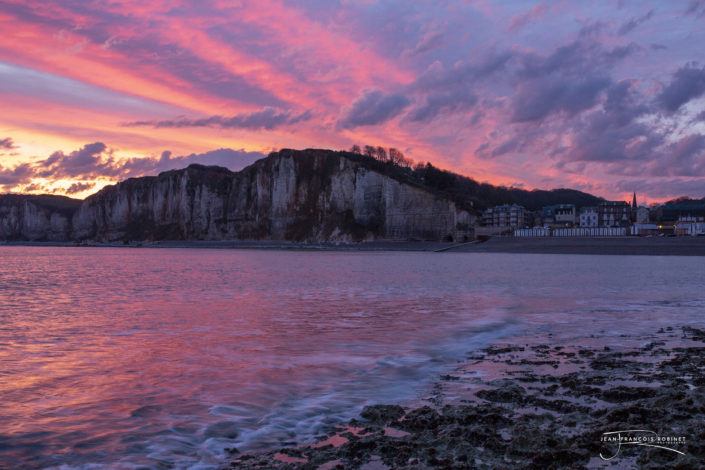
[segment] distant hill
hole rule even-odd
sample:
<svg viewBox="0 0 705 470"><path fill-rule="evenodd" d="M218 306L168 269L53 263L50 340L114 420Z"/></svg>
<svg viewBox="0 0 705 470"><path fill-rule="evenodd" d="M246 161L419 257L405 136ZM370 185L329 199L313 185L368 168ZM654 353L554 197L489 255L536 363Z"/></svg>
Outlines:
<svg viewBox="0 0 705 470"><path fill-rule="evenodd" d="M705 204L705 197L700 199L695 199L687 197L681 197L676 199L670 200L664 203L663 205L673 205L677 204L684 205L700 205Z"/></svg>
<svg viewBox="0 0 705 470"><path fill-rule="evenodd" d="M526 190L493 185L486 183L480 183L469 177L437 168L429 163L425 165L413 167L394 164L388 161L381 161L374 157L350 152L337 152L347 158L354 159L379 172L408 183L423 187L435 193L451 199L461 206L466 208L471 207L479 211L493 206L505 204L519 204L532 211L540 210L544 206L560 204L573 204L579 207L594 206L605 199L580 191L571 189L535 190Z"/></svg>
<svg viewBox="0 0 705 470"><path fill-rule="evenodd" d="M64 196L45 194L35 195L13 194L0 194L0 205L3 205L12 203L29 202L37 206L50 211L56 211L71 215L82 204L82 200Z"/></svg>

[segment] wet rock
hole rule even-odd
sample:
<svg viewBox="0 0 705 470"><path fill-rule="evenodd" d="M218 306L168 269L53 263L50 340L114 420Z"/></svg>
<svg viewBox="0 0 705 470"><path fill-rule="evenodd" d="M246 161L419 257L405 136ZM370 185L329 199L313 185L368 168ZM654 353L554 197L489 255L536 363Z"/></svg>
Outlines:
<svg viewBox="0 0 705 470"><path fill-rule="evenodd" d="M579 372L560 373L533 366L539 363L544 365L566 351L542 347L527 348L514 356L505 378L491 381L463 378L462 382L442 382L436 392L439 409L426 406L403 413L402 407L379 405L364 408L362 414L365 421L352 420L350 424L366 426L363 436L348 433L350 441L339 447L305 448L303 454L309 459L307 463L278 463L269 452L252 461L238 460L240 468L314 469L326 462L339 462L340 468L355 469L367 463L400 469L457 468L507 469L524 468L543 469L584 468L605 449L599 438L604 432L625 429L648 429L665 436L684 435L689 440L678 449L685 452L683 456L667 450L637 446L623 446L613 465L625 467L686 469L702 467L705 455L705 390L702 372L705 368L705 348L686 345L669 347L662 353L652 346L651 352L657 352L652 363L626 361L625 357L644 355L643 348L605 352L597 349L573 348L581 357L592 358ZM474 393L480 400L472 398L461 404L443 404L442 387L462 386L473 381L484 388ZM386 435L381 428L388 422L410 434ZM666 386L651 387L624 385L639 381L658 381ZM504 358L484 358L494 367L503 365ZM546 354L541 362L534 359L540 354Z"/></svg>
<svg viewBox="0 0 705 470"><path fill-rule="evenodd" d="M404 416L404 420L399 423L401 429L408 431L413 431L434 429L440 425L442 421L440 414L435 410L425 405L424 407L411 411Z"/></svg>
<svg viewBox="0 0 705 470"><path fill-rule="evenodd" d="M500 388L487 390L483 390L476 392L476 395L481 398L491 402L508 403L522 404L524 401L524 397L526 392L524 388L510 380L504 380L500 381L496 381L492 384Z"/></svg>
<svg viewBox="0 0 705 470"><path fill-rule="evenodd" d="M537 397L532 397L526 401L528 406L529 405L566 414L576 412L589 413L591 409L586 406L582 406L574 402L561 399L555 399L549 400Z"/></svg>
<svg viewBox="0 0 705 470"><path fill-rule="evenodd" d="M587 462L587 455L570 450L559 449L557 450L544 450L538 453L531 461L527 468L533 470L547 470L567 468L575 469L586 468L576 463L583 461Z"/></svg>
<svg viewBox="0 0 705 470"><path fill-rule="evenodd" d="M651 351L658 346L664 346L666 343L662 341L653 341L655 342L650 342L649 344L642 348L642 351Z"/></svg>
<svg viewBox="0 0 705 470"><path fill-rule="evenodd" d="M700 341L705 341L705 330L703 330L692 327L685 326L684 328L683 326L683 331L684 335L688 335L693 338L692 339Z"/></svg>
<svg viewBox="0 0 705 470"><path fill-rule="evenodd" d="M454 406L446 405L441 411L444 422L465 425L489 425L495 427L502 427L507 425L512 422L511 417L513 413L505 408L495 407L482 407Z"/></svg>
<svg viewBox="0 0 705 470"><path fill-rule="evenodd" d="M652 388L642 387L632 387L618 386L606 390L601 393L601 398L606 401L611 402L621 403L634 400L653 397L657 395L658 391Z"/></svg>
<svg viewBox="0 0 705 470"><path fill-rule="evenodd" d="M506 346L502 347L496 346L491 346L484 350L487 354L492 355L496 355L503 354L511 352L520 351L524 351L525 348L518 346Z"/></svg>
<svg viewBox="0 0 705 470"><path fill-rule="evenodd" d="M404 409L398 405L373 405L369 406L365 406L360 414L361 417L373 424L384 425L396 421L404 415Z"/></svg>
<svg viewBox="0 0 705 470"><path fill-rule="evenodd" d="M443 381L456 381L460 380L460 378L456 376L448 375L443 375L439 378Z"/></svg>
<svg viewBox="0 0 705 470"><path fill-rule="evenodd" d="M620 360L621 355L609 354L601 354L589 363L590 367L596 370L611 370L624 369L638 367L638 363L631 361Z"/></svg>
<svg viewBox="0 0 705 470"><path fill-rule="evenodd" d="M349 459L368 455L377 448L377 439L371 439L369 437L352 440L340 447L340 453L345 457Z"/></svg>

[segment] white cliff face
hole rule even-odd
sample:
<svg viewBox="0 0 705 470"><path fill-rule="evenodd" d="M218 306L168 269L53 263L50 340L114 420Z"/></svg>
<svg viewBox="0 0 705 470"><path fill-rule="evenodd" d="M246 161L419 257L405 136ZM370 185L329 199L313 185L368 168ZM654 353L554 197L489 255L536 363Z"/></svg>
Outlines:
<svg viewBox="0 0 705 470"><path fill-rule="evenodd" d="M57 210L47 206L46 198L30 196L12 195L1 195L0 200L0 240L58 241L67 241L70 236L71 227L70 216L70 210ZM56 200L63 202L65 198L56 198Z"/></svg>
<svg viewBox="0 0 705 470"><path fill-rule="evenodd" d="M236 174L222 168L193 165L184 170L166 172L156 177L130 179L87 198L74 214L70 222L50 214L44 217L31 208L24 209L22 234L69 233L70 239L103 241L176 239L188 240L264 239L306 241L356 241L370 239L461 240L472 237L473 216L457 208L453 202L371 170L359 163L329 151L289 151L285 150L260 161ZM3 217L0 213L0 226L16 224L17 217Z"/></svg>

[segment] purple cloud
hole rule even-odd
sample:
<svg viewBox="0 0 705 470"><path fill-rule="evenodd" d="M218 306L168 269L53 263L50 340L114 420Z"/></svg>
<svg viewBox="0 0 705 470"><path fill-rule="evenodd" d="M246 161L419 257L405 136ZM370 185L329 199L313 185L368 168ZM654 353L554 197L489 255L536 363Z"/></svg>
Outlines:
<svg viewBox="0 0 705 470"><path fill-rule="evenodd" d="M7 168L0 166L0 185L13 186L29 182L33 175L33 171L29 163L26 163L15 166L14 168Z"/></svg>
<svg viewBox="0 0 705 470"><path fill-rule="evenodd" d="M429 32L424 35L414 49L407 53L412 57L420 55L426 53L443 46L444 44L444 34L441 32Z"/></svg>
<svg viewBox="0 0 705 470"><path fill-rule="evenodd" d="M621 192L630 192L638 188L639 194L647 193L651 198L665 199L669 199L681 196L690 195L697 198L705 197L705 193L702 180L698 180L683 178L667 178L649 179L642 178L636 179L619 180L615 184L616 189Z"/></svg>
<svg viewBox="0 0 705 470"><path fill-rule="evenodd" d="M511 63L517 64L510 78L515 87L515 92L511 97L511 122L517 123L539 121L555 113L563 113L570 118L591 109L600 103L602 94L612 85L611 73L616 65L640 48L634 44L630 44L607 48L590 36L586 35L556 49L549 54L544 56L533 52L511 52Z"/></svg>
<svg viewBox="0 0 705 470"><path fill-rule="evenodd" d="M48 158L31 163L25 163L12 168L0 167L0 184L9 189L30 183L33 178L67 179L71 180L92 180L110 178L115 180L155 174L173 169L183 168L192 163L223 166L235 171L241 169L259 159L265 157L263 153L229 149L219 149L203 153L174 157L170 151L165 151L158 157L137 157L122 159L115 159L112 152L103 142L94 142L67 154L61 151L54 152ZM67 195L91 189L87 185L93 183L77 181L64 191Z"/></svg>
<svg viewBox="0 0 705 470"><path fill-rule="evenodd" d="M633 122L636 118L653 111L645 104L646 98L638 92L638 82L626 79L619 82L611 86L606 95L606 100L604 104L604 110L610 117L610 126L615 127L621 127Z"/></svg>
<svg viewBox="0 0 705 470"><path fill-rule="evenodd" d="M653 176L705 176L705 136L698 134L691 134L682 138L676 142L665 147L663 157L652 162L649 168L649 174Z"/></svg>
<svg viewBox="0 0 705 470"><path fill-rule="evenodd" d="M400 94L385 94L379 90L368 89L362 91L362 96L353 102L351 106L345 110L338 122L338 126L343 129L352 129L361 126L381 124L399 115L403 109L407 107L410 103L409 99Z"/></svg>
<svg viewBox="0 0 705 470"><path fill-rule="evenodd" d="M115 177L120 175L119 166L107 150L106 144L100 142L95 142L84 146L80 149L67 154L60 151L55 152L46 159L35 163L32 168L36 171L34 176L44 178L85 178L97 178L101 176Z"/></svg>
<svg viewBox="0 0 705 470"><path fill-rule="evenodd" d="M705 0L691 0L685 13L687 15L692 15L698 18L705 16Z"/></svg>
<svg viewBox="0 0 705 470"><path fill-rule="evenodd" d="M675 112L682 106L691 100L705 94L705 67L699 69L696 63L689 63L678 69L673 75L671 83L665 87L656 99L661 108L669 112Z"/></svg>
<svg viewBox="0 0 705 470"><path fill-rule="evenodd" d="M0 139L0 150L12 150L18 148L15 144L13 140L14 139L7 137L9 138Z"/></svg>
<svg viewBox="0 0 705 470"><path fill-rule="evenodd" d="M641 49L637 44L633 43L618 46L608 49L601 43L590 36L583 36L576 40L557 48L548 56L544 56L534 53L524 53L518 55L522 63L522 67L519 73L519 78L535 78L559 72L567 81L572 77L583 77L587 75L604 74L614 68L618 63Z"/></svg>
<svg viewBox="0 0 705 470"><path fill-rule="evenodd" d="M77 183L73 183L70 187L66 189L65 194L75 194L83 192L91 189L95 187L95 183L84 183L78 182Z"/></svg>
<svg viewBox="0 0 705 470"><path fill-rule="evenodd" d="M509 139L495 148L491 153L491 157L496 157L507 153L515 150L518 148L520 139L517 137Z"/></svg>
<svg viewBox="0 0 705 470"><path fill-rule="evenodd" d="M514 17L511 21L509 27L508 26L509 31L514 31L520 29L530 23L536 20L545 15L547 11L547 6L543 3L534 6L529 10L521 14Z"/></svg>
<svg viewBox="0 0 705 470"><path fill-rule="evenodd" d="M645 22L652 18L655 11L651 10L643 15L639 17L633 17L631 18L620 26L617 32L620 35L625 35L632 31Z"/></svg>
<svg viewBox="0 0 705 470"><path fill-rule="evenodd" d="M411 91L417 92L428 93L440 90L454 90L460 88L465 88L475 85L478 81L490 78L504 71L508 65L518 54L513 51L502 51L504 52L491 54L478 61L458 61L450 68L445 68L438 60L432 64L418 77L410 87Z"/></svg>
<svg viewBox="0 0 705 470"><path fill-rule="evenodd" d="M132 171L138 170L140 161L142 161L143 169L139 170L144 174L161 172L173 169L177 169L186 167L192 163L197 163L205 165L212 165L225 167L233 171L238 171L245 167L266 156L265 154L258 152L250 152L242 150L235 150L226 148L222 148L199 154L194 153L184 156L178 156L174 157L170 151L163 152L158 160L149 158L133 159L133 167Z"/></svg>
<svg viewBox="0 0 705 470"><path fill-rule="evenodd" d="M466 89L460 89L448 92L431 93L427 95L423 104L410 111L406 118L412 122L427 122L441 114L445 116L456 112L468 110L474 106L478 101L478 97Z"/></svg>
<svg viewBox="0 0 705 470"><path fill-rule="evenodd" d="M147 121L136 121L123 124L128 127L149 126L157 128L211 127L246 129L254 130L261 129L271 130L278 127L293 125L301 122L311 120L312 114L309 110L299 114L293 114L289 112L280 112L272 108L265 108L261 110L248 113L239 114L231 117L213 116L198 119L180 118L171 120Z"/></svg>
<svg viewBox="0 0 705 470"><path fill-rule="evenodd" d="M565 156L571 161L611 162L615 161L632 160L648 161L660 156L658 149L664 142L664 137L661 132L638 120L638 118L650 112L649 108L643 104L645 98L638 91L636 82L625 80L611 86L606 92L606 98L601 108L595 110L583 117L573 128L575 134L573 146Z"/></svg>
<svg viewBox="0 0 705 470"><path fill-rule="evenodd" d="M408 87L407 93L417 96L416 104L406 115L403 122L428 122L440 116L444 117L461 112L468 111L476 106L479 100L478 94L475 90L484 81L504 70L512 59L514 54L510 51L497 54L493 54L475 63L465 62L456 63L452 68L446 69L438 62L433 64Z"/></svg>
<svg viewBox="0 0 705 470"><path fill-rule="evenodd" d="M562 80L555 78L533 80L520 85L519 90L514 99L513 108L512 122L523 122L540 120L555 112L564 112L570 116L591 108L597 104L599 95L603 91L610 85L610 79L603 77L592 77L577 81Z"/></svg>

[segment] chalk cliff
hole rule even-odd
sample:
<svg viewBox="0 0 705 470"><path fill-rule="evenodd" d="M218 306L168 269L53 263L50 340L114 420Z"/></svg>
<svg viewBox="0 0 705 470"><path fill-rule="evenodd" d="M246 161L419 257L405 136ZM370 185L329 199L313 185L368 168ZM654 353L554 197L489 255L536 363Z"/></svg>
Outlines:
<svg viewBox="0 0 705 470"><path fill-rule="evenodd" d="M0 196L0 240L59 241L66 241L70 239L72 230L71 219L76 210L80 205L82 201L61 196L45 195L25 195L7 194Z"/></svg>
<svg viewBox="0 0 705 470"><path fill-rule="evenodd" d="M192 165L185 169L169 171L154 177L133 178L106 188L84 200L68 221L53 213L48 214L27 208L11 218L5 216L0 203L0 227L15 226L22 220L22 230L14 229L12 238L3 230L0 234L5 239L89 240L102 241L137 240L229 240L356 241L370 239L464 240L473 237L472 227L476 216L447 199L433 194L427 189L378 172L362 159L348 153L323 150L281 150L235 173L223 168Z"/></svg>

